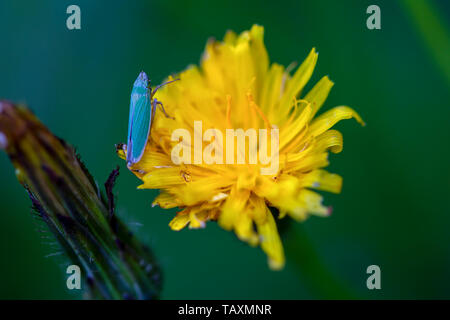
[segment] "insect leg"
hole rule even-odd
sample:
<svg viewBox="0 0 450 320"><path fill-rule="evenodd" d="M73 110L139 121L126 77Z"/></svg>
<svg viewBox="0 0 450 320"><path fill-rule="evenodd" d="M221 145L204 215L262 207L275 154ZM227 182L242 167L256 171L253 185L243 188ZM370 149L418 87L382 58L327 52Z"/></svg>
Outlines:
<svg viewBox="0 0 450 320"><path fill-rule="evenodd" d="M175 118L168 115L165 110L162 103L155 98L154 100L153 98L153 105L155 110L156 108L156 106L159 105L161 109L165 115L165 116L174 120L175 120Z"/></svg>

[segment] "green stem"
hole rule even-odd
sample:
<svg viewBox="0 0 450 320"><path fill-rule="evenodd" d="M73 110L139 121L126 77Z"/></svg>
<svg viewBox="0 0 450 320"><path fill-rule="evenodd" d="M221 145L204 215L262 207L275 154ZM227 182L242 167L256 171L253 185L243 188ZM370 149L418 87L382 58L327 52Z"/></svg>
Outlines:
<svg viewBox="0 0 450 320"><path fill-rule="evenodd" d="M434 59L434 61L447 80L447 84L450 85L450 61L449 57L450 47L450 36L448 32L448 27L445 20L441 15L432 0L402 0L401 3L417 32L424 42L430 54Z"/></svg>
<svg viewBox="0 0 450 320"><path fill-rule="evenodd" d="M5 101L0 101L0 147L6 151L16 169L17 178L28 191L35 210L53 233L70 260L81 268L87 288L87 296L98 299L157 299L161 288L161 277L160 270L150 250L137 240L115 214L114 197L112 189L119 170L114 170L105 184L106 197L98 188L95 182L71 146L55 136L26 108L17 106Z"/></svg>
<svg viewBox="0 0 450 320"><path fill-rule="evenodd" d="M283 235L286 254L289 263L295 270L300 279L306 286L317 298L326 299L355 299L356 295L343 281L339 280L333 272L329 270L317 253L312 242L301 225L295 225L290 224L285 231Z"/></svg>

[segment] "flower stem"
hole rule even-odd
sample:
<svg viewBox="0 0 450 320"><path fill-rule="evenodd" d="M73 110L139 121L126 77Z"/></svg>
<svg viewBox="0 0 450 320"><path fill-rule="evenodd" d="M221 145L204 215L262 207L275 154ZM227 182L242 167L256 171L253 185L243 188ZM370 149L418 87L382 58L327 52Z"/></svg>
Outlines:
<svg viewBox="0 0 450 320"><path fill-rule="evenodd" d="M296 271L302 282L310 289L313 294L322 299L352 299L356 298L355 293L349 288L331 272L320 258L302 226L289 224L284 231L284 243L288 262Z"/></svg>
<svg viewBox="0 0 450 320"><path fill-rule="evenodd" d="M71 146L53 135L27 108L4 101L0 101L0 148L5 150L16 169L16 177L28 192L36 213L45 223L58 241L72 263L79 266L86 284L88 297L98 299L157 299L161 288L161 272L150 250L137 240L128 229L118 218L115 213L113 186L119 173L118 169L113 170L105 185L105 193L101 192L94 180Z"/></svg>
<svg viewBox="0 0 450 320"><path fill-rule="evenodd" d="M448 27L445 18L439 10L434 2L429 0L402 0L400 3L406 12L409 19L424 43L426 48L439 69L446 79L448 85L450 85L450 60L448 57L448 52L450 52L450 37Z"/></svg>

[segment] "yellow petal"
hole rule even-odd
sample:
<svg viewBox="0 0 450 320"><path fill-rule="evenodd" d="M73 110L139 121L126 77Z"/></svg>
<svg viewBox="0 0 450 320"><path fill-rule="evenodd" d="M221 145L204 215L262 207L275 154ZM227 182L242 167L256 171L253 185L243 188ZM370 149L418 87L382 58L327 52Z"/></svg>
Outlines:
<svg viewBox="0 0 450 320"><path fill-rule="evenodd" d="M147 172L151 171L151 170L170 167L174 165L170 158L167 154L164 154L159 152L149 151L145 151L141 159L138 164L140 170Z"/></svg>
<svg viewBox="0 0 450 320"><path fill-rule="evenodd" d="M234 78L236 88L236 92L240 92L242 93L248 91L251 84L252 80L255 76L255 73L252 58L250 52L250 44L247 40L240 43L235 47L233 53L234 53L235 67L237 72L238 69L240 73L239 76ZM235 100L241 98L242 94L240 95L234 95ZM237 75L235 72L235 76Z"/></svg>
<svg viewBox="0 0 450 320"><path fill-rule="evenodd" d="M126 146L125 145L121 145L124 147L120 148L116 148L116 152L119 157L124 160L126 160L126 154L124 148L126 148Z"/></svg>
<svg viewBox="0 0 450 320"><path fill-rule="evenodd" d="M250 204L249 215L252 220L259 224L262 224L266 222L267 218L267 206L264 199L253 194L252 195L249 200Z"/></svg>
<svg viewBox="0 0 450 320"><path fill-rule="evenodd" d="M284 218L287 214L287 211L285 210L279 210L279 214L278 218L280 219Z"/></svg>
<svg viewBox="0 0 450 320"><path fill-rule="evenodd" d="M267 209L267 219L265 223L261 224L257 224L257 230L261 237L261 247L268 257L269 267L273 270L279 270L283 268L285 263L285 259L283 247L280 239L275 221L269 209Z"/></svg>
<svg viewBox="0 0 450 320"><path fill-rule="evenodd" d="M340 193L342 186L342 177L336 174L332 174L325 170L318 169L311 172L305 175L301 180L304 187L311 187L315 189L322 190L335 193Z"/></svg>
<svg viewBox="0 0 450 320"><path fill-rule="evenodd" d="M270 201L278 195L278 187L274 180L273 180L266 176L258 176L256 180L254 191L257 196L261 198L265 198L269 200Z"/></svg>
<svg viewBox="0 0 450 320"><path fill-rule="evenodd" d="M312 107L311 118L315 117L314 116L323 104L328 96L329 93L334 84L326 75L311 89L304 99L310 102Z"/></svg>
<svg viewBox="0 0 450 320"><path fill-rule="evenodd" d="M182 229L189 223L190 219L189 214L181 212L182 213L179 213L173 218L169 224L170 228L175 231L178 231Z"/></svg>
<svg viewBox="0 0 450 320"><path fill-rule="evenodd" d="M249 212L243 212L237 216L235 224L235 232L239 239L243 241L247 242L252 246L254 246L258 244L259 240L258 236L254 231L253 226L253 222L248 213Z"/></svg>
<svg viewBox="0 0 450 320"><path fill-rule="evenodd" d="M309 80L312 74L316 64L318 56L314 47L310 52L308 56L303 63L302 63L293 76L287 83L286 90L283 95L280 105L280 115L277 119L282 119L286 117L290 110L290 107L294 98L298 96L303 88Z"/></svg>
<svg viewBox="0 0 450 320"><path fill-rule="evenodd" d="M269 119L272 119L273 114L279 101L281 97L281 89L284 70L284 67L278 64L274 63L271 66L263 85L262 94L259 103L263 112L267 115Z"/></svg>
<svg viewBox="0 0 450 320"><path fill-rule="evenodd" d="M291 142L291 140L295 139L306 126L310 118L312 110L308 104L300 115L287 127L283 127L283 128L280 134L280 150L284 150L282 149Z"/></svg>
<svg viewBox="0 0 450 320"><path fill-rule="evenodd" d="M256 77L255 86L255 98L258 104L259 104L261 100L261 93L265 78L268 70L269 62L267 51L264 44L264 27L257 25L253 25L250 31L251 41L251 45L250 49L255 72L254 76Z"/></svg>
<svg viewBox="0 0 450 320"><path fill-rule="evenodd" d="M308 212L308 213L323 217L329 216L331 212L331 209L322 205L322 200L323 200L322 196L312 191L307 189L303 189L300 193L299 199L303 204Z"/></svg>
<svg viewBox="0 0 450 320"><path fill-rule="evenodd" d="M163 189L169 186L185 184L187 182L182 178L182 173L179 167L172 168L164 168L156 169L152 171L145 175L142 179L144 183L137 188L141 189L147 188L154 189Z"/></svg>
<svg viewBox="0 0 450 320"><path fill-rule="evenodd" d="M179 205L177 198L173 195L167 192L162 191L154 200L152 204L153 206L157 205L161 207L161 208L168 209L176 207Z"/></svg>
<svg viewBox="0 0 450 320"><path fill-rule="evenodd" d="M286 167L285 172L292 172L296 171L303 172L307 172L311 170L324 167L328 165L329 164L328 159L328 154L326 153L322 153L318 154L311 154L311 155L304 158L300 161L293 162L288 164Z"/></svg>
<svg viewBox="0 0 450 320"><path fill-rule="evenodd" d="M316 143L316 148L321 151L324 150L329 150L334 153L338 153L342 151L343 147L343 139L342 135L339 131L335 130L328 130L321 134L322 135L317 136Z"/></svg>
<svg viewBox="0 0 450 320"><path fill-rule="evenodd" d="M218 194L222 193L222 191L231 185L231 181L221 176L217 175L212 175L205 178L200 178L185 185L180 186L173 191L183 204L188 205L193 205L203 201L209 201L215 197Z"/></svg>
<svg viewBox="0 0 450 320"><path fill-rule="evenodd" d="M189 214L189 219L190 221L189 228L192 229L204 228L205 226L205 221L199 217L202 217L199 215L197 215L196 210L191 210ZM204 215L203 216L204 219L208 217Z"/></svg>
<svg viewBox="0 0 450 320"><path fill-rule="evenodd" d="M299 179L291 175L286 174L282 174L276 182L266 177L259 177L257 185L254 191L260 198L267 199L270 203L270 205L276 207L281 211L291 211L298 207L298 195L300 186ZM257 220L255 218L255 222L260 223L265 221ZM266 206L264 204L264 210L267 210Z"/></svg>
<svg viewBox="0 0 450 320"><path fill-rule="evenodd" d="M289 216L298 221L303 221L311 214L323 217L329 216L331 209L327 207L322 205L322 197L318 194L310 190L306 189L301 189L293 199L288 203L283 204L284 206L284 210L286 210Z"/></svg>
<svg viewBox="0 0 450 320"><path fill-rule="evenodd" d="M228 30L225 35L223 41L224 39L224 43L231 45L235 45L237 39L237 35L234 31L230 30Z"/></svg>
<svg viewBox="0 0 450 320"><path fill-rule="evenodd" d="M241 174L238 177L236 184L238 190L243 189L252 189L254 186L256 182L257 175L253 172L252 171L248 171Z"/></svg>
<svg viewBox="0 0 450 320"><path fill-rule="evenodd" d="M340 106L332 109L324 113L315 119L311 124L309 132L310 136L317 136L322 133L329 129L341 120L355 118L361 125L365 125L365 124L361 117L352 109L346 106Z"/></svg>
<svg viewBox="0 0 450 320"><path fill-rule="evenodd" d="M248 200L250 193L249 191L244 189L239 191L235 186L231 191L229 196L225 202L218 220L219 225L223 228L227 230L231 230L239 214L241 214Z"/></svg>

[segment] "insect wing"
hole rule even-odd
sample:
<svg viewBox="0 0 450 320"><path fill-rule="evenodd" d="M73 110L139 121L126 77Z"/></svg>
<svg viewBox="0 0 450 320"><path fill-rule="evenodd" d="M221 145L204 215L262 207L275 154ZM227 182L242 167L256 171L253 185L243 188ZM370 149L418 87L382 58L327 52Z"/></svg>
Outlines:
<svg viewBox="0 0 450 320"><path fill-rule="evenodd" d="M149 94L132 95L130 106L130 113L128 134L127 155L127 162L133 164L137 162L142 158L149 135L152 115L151 100Z"/></svg>

